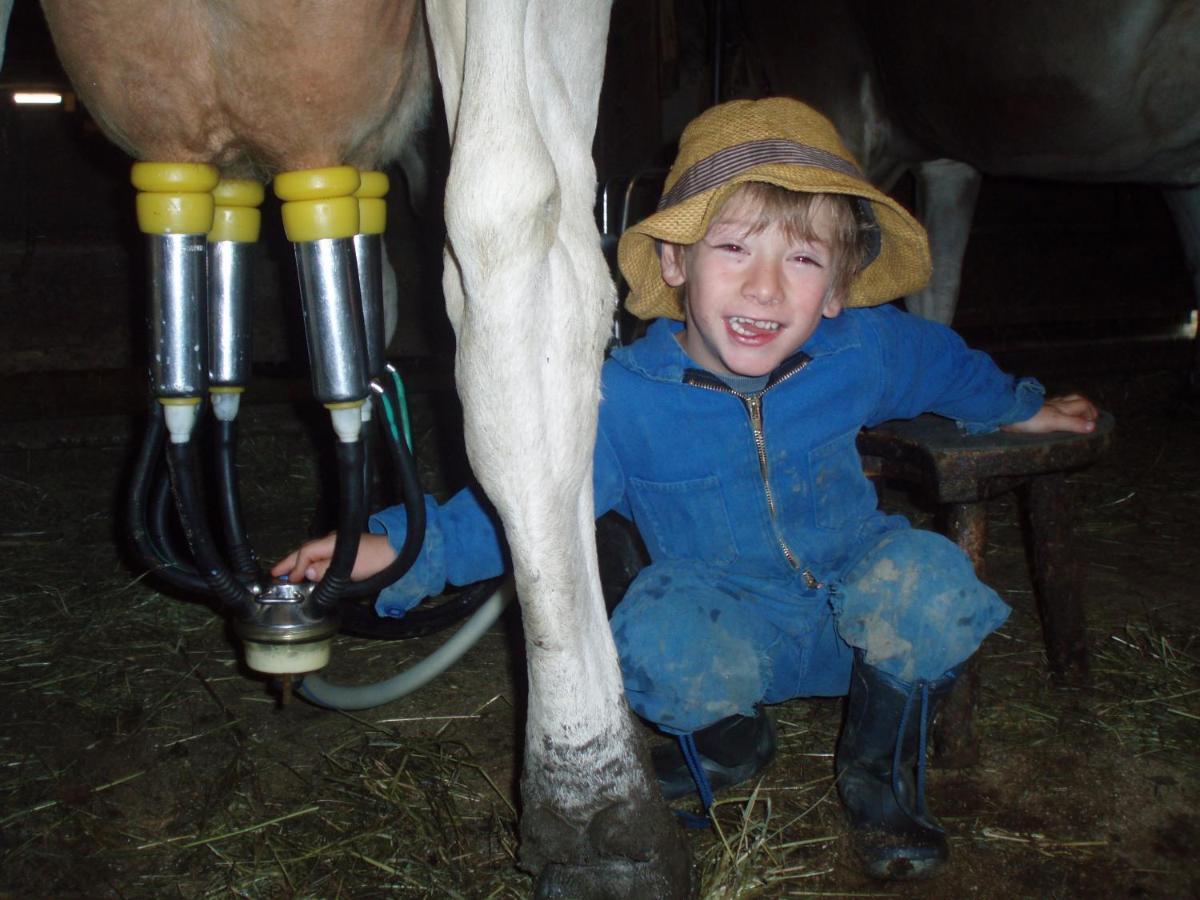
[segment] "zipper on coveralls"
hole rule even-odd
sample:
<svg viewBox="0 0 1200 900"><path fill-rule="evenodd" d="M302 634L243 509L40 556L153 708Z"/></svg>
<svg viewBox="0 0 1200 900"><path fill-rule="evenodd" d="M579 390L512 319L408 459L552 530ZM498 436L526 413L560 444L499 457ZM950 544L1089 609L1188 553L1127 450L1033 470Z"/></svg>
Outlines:
<svg viewBox="0 0 1200 900"><path fill-rule="evenodd" d="M749 395L740 393L707 371L694 369L685 370L683 380L685 384L735 396L742 402L750 421L765 498L779 548L792 569L800 569L801 565L794 551L790 548L777 528L777 509L770 481L762 407L765 393L805 368L812 359L806 354L800 353L772 373L764 389L757 394ZM802 572L807 587L814 589L822 585L808 569Z"/></svg>

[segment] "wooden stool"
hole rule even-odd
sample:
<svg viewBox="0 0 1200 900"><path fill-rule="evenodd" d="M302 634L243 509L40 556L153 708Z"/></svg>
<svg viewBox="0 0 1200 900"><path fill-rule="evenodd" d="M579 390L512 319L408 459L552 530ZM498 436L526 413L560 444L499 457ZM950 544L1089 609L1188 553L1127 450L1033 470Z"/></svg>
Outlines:
<svg viewBox="0 0 1200 900"><path fill-rule="evenodd" d="M915 486L926 498L942 507L946 535L968 554L982 579L986 544L986 500L1014 489L1027 507L1034 587L1050 669L1056 680L1077 683L1087 679L1088 662L1081 588L1081 566L1071 547L1072 526L1069 494L1065 485L1067 473L1091 464L1110 446L1114 423L1111 415L1103 412L1093 433L1085 435L1063 433L1028 435L1003 432L966 436L951 420L927 414L912 420L888 422L859 433L858 446L867 474L896 480ZM973 721L979 681L977 657L971 658L943 709L934 736L935 755L940 765L969 766L978 760L978 744Z"/></svg>

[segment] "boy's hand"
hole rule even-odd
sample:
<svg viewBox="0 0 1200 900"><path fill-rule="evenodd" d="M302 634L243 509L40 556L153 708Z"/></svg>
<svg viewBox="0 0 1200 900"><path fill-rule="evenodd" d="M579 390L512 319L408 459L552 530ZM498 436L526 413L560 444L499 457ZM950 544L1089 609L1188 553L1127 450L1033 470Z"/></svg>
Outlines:
<svg viewBox="0 0 1200 900"><path fill-rule="evenodd" d="M278 577L286 574L289 581L293 583L305 580L318 581L323 578L329 566L336 538L336 532L306 543L277 562L271 569L271 576ZM357 581L365 579L384 569L396 556L385 535L365 533L361 536L357 555L350 578Z"/></svg>
<svg viewBox="0 0 1200 900"><path fill-rule="evenodd" d="M1080 433L1089 433L1094 431L1098 410L1085 396L1078 394L1068 394L1059 397L1047 398L1038 412L1027 420L1002 426L1003 431L1023 433L1045 433L1057 431Z"/></svg>

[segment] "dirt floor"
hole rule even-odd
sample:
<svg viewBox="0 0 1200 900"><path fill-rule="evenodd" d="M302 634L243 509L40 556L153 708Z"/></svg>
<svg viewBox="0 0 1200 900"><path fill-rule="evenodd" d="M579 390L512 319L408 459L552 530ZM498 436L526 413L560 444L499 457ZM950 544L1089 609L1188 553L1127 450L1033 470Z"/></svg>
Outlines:
<svg viewBox="0 0 1200 900"><path fill-rule="evenodd" d="M126 562L119 548L121 492L135 422L117 417L29 422L0 428L0 690L0 897L521 897L532 884L515 866L522 662L514 617L497 626L450 671L415 694L366 713L334 714L297 701L281 708L265 682L245 672L223 623L202 605L165 594ZM1015 502L1002 498L990 507L989 579L1015 609L1009 621L983 648L982 762L966 770L931 769L929 797L952 837L953 863L939 880L914 886L875 884L854 873L833 784L831 755L842 711L839 701L794 702L774 708L782 748L751 799L742 791L716 808L720 830L688 832L707 896L1102 897L1200 896L1200 592L1193 578L1200 521L1200 411L1174 375L1155 373L1093 380L1085 385L1119 420L1114 452L1094 468L1072 475L1078 550L1086 565L1092 681L1085 689L1055 687L1047 674ZM286 406L251 408L244 427L243 478L250 529L265 557L280 553L316 524L318 478L306 427ZM331 677L362 681L390 674L425 653L438 639L386 642L339 638ZM437 394L416 402L418 418L428 423ZM427 458L438 451L428 426L419 441ZM884 502L927 515L890 490Z"/></svg>

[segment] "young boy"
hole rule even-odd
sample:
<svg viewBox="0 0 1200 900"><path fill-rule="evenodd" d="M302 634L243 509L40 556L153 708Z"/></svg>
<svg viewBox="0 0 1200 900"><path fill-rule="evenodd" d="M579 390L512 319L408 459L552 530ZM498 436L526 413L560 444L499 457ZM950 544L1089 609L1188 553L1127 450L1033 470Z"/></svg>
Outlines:
<svg viewBox="0 0 1200 900"><path fill-rule="evenodd" d="M954 544L877 510L874 488L863 474L854 439L861 427L931 411L958 419L967 430L1090 431L1097 411L1078 395L1044 401L1040 384L1003 375L986 355L969 350L952 331L881 304L921 287L930 271L926 234L901 206L869 184L827 120L800 102L777 98L727 103L705 112L685 130L657 212L622 236L618 260L631 289L627 308L652 323L643 339L616 350L606 363L594 464L596 515L614 509L635 522L652 557L611 618L629 702L639 715L682 741L656 750L653 759L665 797L673 799L693 789L685 752L698 759L698 776L719 788L749 780L773 758L776 732L763 706L799 697L848 695L846 722L836 750L838 786L864 868L878 877L928 876L948 858L944 831L924 808L921 737L965 661L1010 612ZM376 608L384 615L401 615L427 595L496 574L504 567L503 541L483 498L468 488L440 507L430 500L426 544L412 571L381 595ZM387 565L405 536L402 508L377 513L361 548L354 577L364 577ZM305 545L275 566L294 580L322 577L333 545L329 537Z"/></svg>

